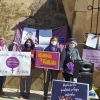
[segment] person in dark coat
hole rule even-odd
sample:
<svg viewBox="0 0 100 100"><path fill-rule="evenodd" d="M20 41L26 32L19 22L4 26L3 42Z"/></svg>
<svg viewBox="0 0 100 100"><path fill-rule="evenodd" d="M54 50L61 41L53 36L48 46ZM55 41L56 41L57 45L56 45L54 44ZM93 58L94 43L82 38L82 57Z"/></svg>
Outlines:
<svg viewBox="0 0 100 100"><path fill-rule="evenodd" d="M62 51L61 55L60 64L60 72L62 72L63 76L63 77L65 80L66 81L70 81L71 77L73 81L74 64L74 60L81 60L78 50L79 49L74 48L77 46L76 39L74 38L69 38L67 42L66 48Z"/></svg>
<svg viewBox="0 0 100 100"><path fill-rule="evenodd" d="M20 96L17 98L21 98L28 99L29 98L31 85L33 74L33 70L35 66L35 50L34 52L35 45L32 40L33 39L27 39L24 45L25 48L21 51L27 52L31 52L31 68L30 66L31 70L31 75L29 76L22 76L20 79ZM26 87L26 92L25 90ZM26 83L26 84L25 85L25 83Z"/></svg>

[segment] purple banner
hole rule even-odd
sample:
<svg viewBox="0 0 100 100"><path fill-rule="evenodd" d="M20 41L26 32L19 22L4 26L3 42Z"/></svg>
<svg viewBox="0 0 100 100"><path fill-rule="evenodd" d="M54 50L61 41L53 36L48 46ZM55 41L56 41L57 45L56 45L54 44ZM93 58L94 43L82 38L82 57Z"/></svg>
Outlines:
<svg viewBox="0 0 100 100"><path fill-rule="evenodd" d="M25 26L23 23L19 22L16 32L16 33L15 37L14 42L18 43L13 46L13 51L21 51L23 47L23 45L21 45L22 33Z"/></svg>
<svg viewBox="0 0 100 100"><path fill-rule="evenodd" d="M67 26L65 26L67 25L63 26L59 28L54 29L52 30L53 32L53 36L57 36L59 40L60 44L59 46L61 49L61 51L64 47L65 48L67 36ZM24 27L26 27L23 23L19 22L18 27L16 31L15 40L13 41L17 43L18 44L13 46L13 51L21 51L23 49L23 45L19 44L21 43L22 35L22 34ZM39 44L38 43L39 39L38 41L39 37L39 29L38 31L37 29L36 34L35 44Z"/></svg>
<svg viewBox="0 0 100 100"><path fill-rule="evenodd" d="M93 63L94 63L94 67L100 67L100 51L99 50L95 50L83 49L82 59L85 61L89 61Z"/></svg>

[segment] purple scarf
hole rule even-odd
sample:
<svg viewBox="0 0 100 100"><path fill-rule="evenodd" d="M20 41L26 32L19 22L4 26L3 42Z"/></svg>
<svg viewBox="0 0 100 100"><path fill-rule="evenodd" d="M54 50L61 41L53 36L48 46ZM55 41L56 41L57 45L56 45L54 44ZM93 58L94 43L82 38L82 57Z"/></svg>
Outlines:
<svg viewBox="0 0 100 100"><path fill-rule="evenodd" d="M57 52L58 50L58 46L50 44L48 47L50 52Z"/></svg>

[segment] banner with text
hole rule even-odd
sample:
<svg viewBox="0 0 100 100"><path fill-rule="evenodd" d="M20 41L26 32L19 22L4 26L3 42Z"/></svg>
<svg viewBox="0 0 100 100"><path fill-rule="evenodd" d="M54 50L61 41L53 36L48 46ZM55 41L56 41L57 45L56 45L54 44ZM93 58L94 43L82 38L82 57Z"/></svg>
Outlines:
<svg viewBox="0 0 100 100"><path fill-rule="evenodd" d="M99 50L95 50L83 49L82 59L85 61L89 61L93 63L94 63L94 67L100 67L100 51Z"/></svg>
<svg viewBox="0 0 100 100"><path fill-rule="evenodd" d="M31 61L31 56L30 58L31 52L16 52L10 51L4 52L6 51L0 51L0 76L29 76L30 75Z"/></svg>
<svg viewBox="0 0 100 100"><path fill-rule="evenodd" d="M59 70L59 66L60 54L57 52L51 52L41 51L37 51L36 54L36 67L39 68L44 68L48 69Z"/></svg>
<svg viewBox="0 0 100 100"><path fill-rule="evenodd" d="M52 87L52 91L51 100L88 100L89 94L89 86L90 85L81 83L69 82L65 81L53 80Z"/></svg>

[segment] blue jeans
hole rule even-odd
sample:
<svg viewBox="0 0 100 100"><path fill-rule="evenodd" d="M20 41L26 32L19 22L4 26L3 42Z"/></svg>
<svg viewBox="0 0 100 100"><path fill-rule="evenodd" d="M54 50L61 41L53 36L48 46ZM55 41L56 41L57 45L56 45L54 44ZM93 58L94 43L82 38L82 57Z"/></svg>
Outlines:
<svg viewBox="0 0 100 100"><path fill-rule="evenodd" d="M2 91L3 84L5 80L6 77L4 76L0 76L0 91Z"/></svg>

